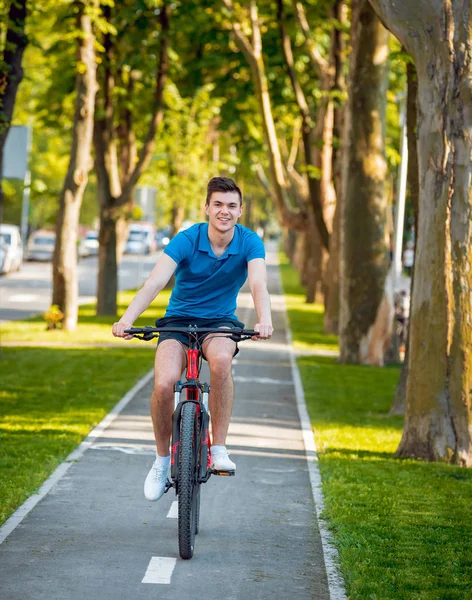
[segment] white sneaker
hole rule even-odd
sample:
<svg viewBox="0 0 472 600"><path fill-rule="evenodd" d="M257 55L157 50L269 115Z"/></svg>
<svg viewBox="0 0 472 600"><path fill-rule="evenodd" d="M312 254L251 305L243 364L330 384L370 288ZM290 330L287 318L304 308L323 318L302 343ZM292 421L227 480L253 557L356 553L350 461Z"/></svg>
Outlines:
<svg viewBox="0 0 472 600"><path fill-rule="evenodd" d="M170 457L160 457L158 456L152 466L146 478L144 485L144 495L147 500L152 501L157 501L162 497L165 491L167 480L170 479Z"/></svg>
<svg viewBox="0 0 472 600"><path fill-rule="evenodd" d="M229 454L225 446L212 446L211 449L212 463L211 468L217 471L236 471L236 464L229 459Z"/></svg>

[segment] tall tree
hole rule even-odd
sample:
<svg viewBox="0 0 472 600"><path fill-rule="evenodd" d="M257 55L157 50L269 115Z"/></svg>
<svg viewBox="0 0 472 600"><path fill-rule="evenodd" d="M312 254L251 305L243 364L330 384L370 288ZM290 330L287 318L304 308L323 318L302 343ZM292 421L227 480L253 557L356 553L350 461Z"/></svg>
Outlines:
<svg viewBox="0 0 472 600"><path fill-rule="evenodd" d="M76 78L76 100L69 165L61 193L56 224L56 241L53 262L53 304L58 305L64 316L63 328L70 331L76 329L78 314L77 240L80 210L89 172L92 165L91 150L92 146L95 100L97 88L96 74L95 39L92 29L92 19L97 16L97 1L85 2L76 0L72 6L75 12L77 43Z"/></svg>
<svg viewBox="0 0 472 600"><path fill-rule="evenodd" d="M337 333L339 314L339 211L337 205L340 199L340 185L334 186L334 177L337 172L340 155L333 146L339 142L343 108L340 96L344 86L344 43L342 30L345 19L345 0L337 0L330 6L321 7L320 18L325 21L328 16L328 25L324 27L330 38L329 49L321 53L309 24L304 2L293 0L293 9L299 28L303 35L305 51L304 58L308 58L311 66L311 78L318 81L319 90L317 94L320 98L315 107L310 105L298 75L292 51L290 39L285 29L286 22L284 0L278 0L278 18L284 56L297 103L302 117L302 136L311 202L316 220L317 230L305 234L311 238L311 247L321 260L318 271L322 280L325 305L325 330ZM310 273L312 280L307 287L307 302L314 299L313 288L315 272ZM317 215L318 204L321 204L323 220ZM329 260L326 253L329 249Z"/></svg>
<svg viewBox="0 0 472 600"><path fill-rule="evenodd" d="M327 226L324 212L327 190L322 188L322 178L324 174L321 168L321 155L323 151L330 151L331 146L319 142L325 139L325 129L332 131L332 103L327 93L316 112L309 104L297 74L291 41L286 29L286 12L283 0L277 0L277 15L283 53L287 70L302 120L301 137L303 144L308 182L309 193L314 216L320 239L324 248L328 251L331 223ZM321 90L326 92L332 87L333 70L327 60L317 55L314 61L315 76L319 76L321 80ZM331 156L328 156L327 183L332 184L331 171ZM302 10L301 3L298 9ZM322 152L318 151L321 145Z"/></svg>
<svg viewBox="0 0 472 600"><path fill-rule="evenodd" d="M238 16L231 0L223 0L225 6L229 11L231 27L235 41L239 49L244 55L250 66L258 104L263 124L264 136L267 146L270 168L271 191L277 207L282 223L286 226L302 231L306 229L306 214L302 211L292 210L289 190L290 186L288 181L276 130L271 103L268 81L262 50L262 39L256 2L252 1L250 5L250 25L252 33L251 39L244 33L242 21L245 17Z"/></svg>
<svg viewBox="0 0 472 600"><path fill-rule="evenodd" d="M27 45L28 41L25 31L27 12L27 0L10 0L9 7L4 16L5 20L0 42L0 222L2 221L3 207L3 201L4 197L2 183L4 146L11 124L18 88L23 78L22 60L24 51Z"/></svg>
<svg viewBox="0 0 472 600"><path fill-rule="evenodd" d="M118 266L117 244L120 230L125 223L133 201L133 192L142 174L150 163L155 143L155 138L164 114L163 94L168 70L168 56L170 4L164 0L158 9L160 28L158 32L159 45L153 67L153 81L154 91L150 119L139 153L136 148L136 137L133 127L133 104L141 105L139 97L132 94L134 87L134 70L130 66L136 58L136 47L122 39L121 47L112 31L113 9L107 4L103 10L110 23L110 28L103 39L104 55L99 81L101 86L100 101L97 105L94 134L95 164L98 183L98 196L100 209L99 262L97 313L103 315L115 315L117 310ZM119 140L116 123L117 107L115 87L118 81L127 101L121 116ZM132 9L139 26L149 27L149 18L153 19L155 12L145 16L145 6L137 14L134 3ZM126 34L132 23L121 21L122 33ZM142 41L135 37L136 45ZM143 59L149 59L147 53ZM154 27L153 34L158 31Z"/></svg>
<svg viewBox="0 0 472 600"><path fill-rule="evenodd" d="M331 171L333 179L336 197L336 207L332 227L332 233L330 239L329 257L325 277L325 297L324 328L326 333L338 334L339 328L340 306L340 256L341 248L340 238L341 234L340 227L343 197L342 182L342 143L345 108L346 83L345 70L345 58L346 36L343 29L347 21L347 6L345 0L336 0L332 10L332 15L337 26L333 27L332 38L332 50L334 57L334 78L333 85L331 90L334 102L332 156L332 166Z"/></svg>
<svg viewBox="0 0 472 600"><path fill-rule="evenodd" d="M329 59L322 57L313 44L310 31L302 4L298 2L295 7L301 27L304 33L313 70L312 75L319 80L321 100L316 107L309 103L296 69L291 39L287 31L287 19L284 0L277 0L277 15L284 59L302 121L301 132L311 211L308 230L305 234L305 253L308 268L304 269L307 289L307 302L314 302L318 282L322 284L324 268L326 264L336 200L332 177L332 146L334 106L330 92L334 83L334 58L336 50L332 43ZM337 40L337 36L332 36L333 41Z"/></svg>
<svg viewBox="0 0 472 600"><path fill-rule="evenodd" d="M410 315L411 323L405 424L398 455L444 461L466 466L472 466L472 305L472 192L470 184L472 172L472 69L471 8L469 0L418 0L414 2L394 3L387 0L369 0L381 19L407 49L413 58L418 74L418 146L420 190L419 195L419 232L416 250L415 282Z"/></svg>
<svg viewBox="0 0 472 600"><path fill-rule="evenodd" d="M389 33L382 25L367 0L353 0L351 32L352 48L349 81L349 93L343 189L341 276L341 304L340 345L341 361L348 363L383 364L383 353L373 352L372 337L384 294L384 288L388 265L388 250L386 238L387 204L384 181L387 169L385 157L385 115L388 78L388 45Z"/></svg>

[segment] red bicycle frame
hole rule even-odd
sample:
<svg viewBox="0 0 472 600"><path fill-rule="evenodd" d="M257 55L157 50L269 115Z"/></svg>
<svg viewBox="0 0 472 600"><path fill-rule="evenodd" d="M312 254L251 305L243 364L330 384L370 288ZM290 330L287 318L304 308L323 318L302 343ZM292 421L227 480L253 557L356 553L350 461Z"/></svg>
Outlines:
<svg viewBox="0 0 472 600"><path fill-rule="evenodd" d="M188 348L187 353L187 365L186 374L187 382L183 384L179 382L174 385L175 405L174 415L180 414L179 408L182 404L180 397L182 389L185 388L185 401L191 401L195 403L197 419L200 419L202 410L199 398L200 385L198 380L199 376L199 368L200 350L195 348ZM200 437L200 455L202 462L200 465L200 476L203 480L208 478L208 474L211 464L211 445L209 427L209 417L207 406L209 391L209 387L205 384L202 389L203 397L203 403L205 408L204 417L201 422L202 429ZM174 441L172 445L171 460L171 467L175 476L177 475L178 455L181 440L176 437L179 432L178 428L174 426Z"/></svg>
<svg viewBox="0 0 472 600"><path fill-rule="evenodd" d="M193 349L189 348L187 351L187 372L186 374L187 380L198 380L199 375L198 364L200 351L197 349ZM198 390L195 388L187 388L187 400L198 400ZM192 394L194 394L197 393L197 397L193 397Z"/></svg>

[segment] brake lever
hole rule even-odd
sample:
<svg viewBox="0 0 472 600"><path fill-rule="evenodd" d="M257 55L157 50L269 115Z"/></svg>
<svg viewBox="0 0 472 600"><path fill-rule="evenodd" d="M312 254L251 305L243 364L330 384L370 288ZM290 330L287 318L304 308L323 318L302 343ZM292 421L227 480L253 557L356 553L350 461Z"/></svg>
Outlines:
<svg viewBox="0 0 472 600"><path fill-rule="evenodd" d="M149 341L156 337L152 332L147 332L149 333L137 334L132 334L132 336L133 338L145 341Z"/></svg>

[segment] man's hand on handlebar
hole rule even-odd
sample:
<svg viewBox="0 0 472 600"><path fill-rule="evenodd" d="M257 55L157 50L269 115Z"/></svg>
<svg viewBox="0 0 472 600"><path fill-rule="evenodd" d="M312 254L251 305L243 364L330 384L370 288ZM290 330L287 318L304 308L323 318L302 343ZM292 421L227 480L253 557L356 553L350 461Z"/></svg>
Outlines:
<svg viewBox="0 0 472 600"><path fill-rule="evenodd" d="M132 323L124 322L119 321L113 324L112 330L112 334L116 337L124 338L126 340L130 340L135 336L125 333L125 330L131 329L133 325Z"/></svg>
<svg viewBox="0 0 472 600"><path fill-rule="evenodd" d="M253 340L264 339L270 339L274 330L273 329L272 325L260 323L258 323L254 326L254 330L259 332L259 336L255 336L252 338Z"/></svg>

